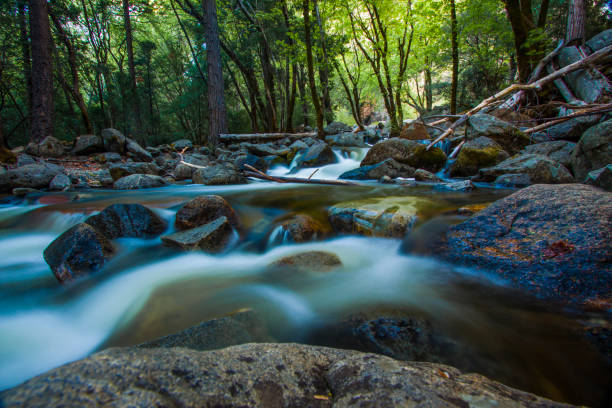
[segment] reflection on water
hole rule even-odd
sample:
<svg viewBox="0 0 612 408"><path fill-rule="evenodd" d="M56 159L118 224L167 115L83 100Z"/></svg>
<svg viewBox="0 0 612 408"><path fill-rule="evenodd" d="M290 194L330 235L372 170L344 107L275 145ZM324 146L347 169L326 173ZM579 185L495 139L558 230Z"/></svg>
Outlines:
<svg viewBox="0 0 612 408"><path fill-rule="evenodd" d="M62 204L38 205L35 197L20 205L0 206L0 388L11 387L32 376L105 347L136 344L245 307L256 309L279 341L313 341L312 330L358 312L392 309L408 315L424 316L456 340L475 349L473 369L514 386L557 399L599 405L610 382L607 367L584 340L579 320L596 318L542 304L517 293L471 270L457 269L428 258L402 255L398 251L401 241L350 236L298 245L286 241L281 230L269 235L275 219L290 212L302 212L324 220L326 207L338 202L385 196L410 195L426 197L439 204L419 220L421 226L438 225L448 211L472 203L492 202L510 191L482 189L471 193L438 192L428 187L410 187L375 184L345 188L256 182L248 185L222 187L178 186L140 191L101 191L73 194ZM153 208L171 224L178 205L200 194L221 194L233 205L250 232L232 253L213 256L200 253L179 253L161 246L161 240L120 239L116 242L120 253L97 274L69 285L59 286L42 257L42 251L61 232L110 204L138 202ZM344 267L329 273L296 274L285 276L270 272L266 266L281 257L309 250L330 251L339 256Z"/></svg>

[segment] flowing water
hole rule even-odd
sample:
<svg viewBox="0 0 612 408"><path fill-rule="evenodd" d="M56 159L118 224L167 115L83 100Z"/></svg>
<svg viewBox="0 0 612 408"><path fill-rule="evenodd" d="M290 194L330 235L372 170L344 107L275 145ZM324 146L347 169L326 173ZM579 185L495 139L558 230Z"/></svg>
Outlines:
<svg viewBox="0 0 612 408"><path fill-rule="evenodd" d="M427 186L411 187L371 183L363 186L340 187L253 182L249 185L217 187L186 185L136 191L92 191L30 195L26 199L0 198L0 389L8 388L49 369L110 346L134 345L246 307L257 310L277 340L334 345L333 339L316 337L319 330L356 313L387 313L425 317L464 348L467 367L510 385L559 400L604 406L611 382L608 368L583 337L583 323L605 318L545 304L508 288L503 281L467 268L459 268L428 258L404 255L399 252L400 240L347 236L336 237L322 242L291 244L282 230L274 230L274 219L293 212L305 213L324 220L326 207L342 201L385 196L420 196L434 200L437 204L418 223L448 222L450 211L469 204L490 202L509 194L510 190L480 189L470 193L439 192ZM117 239L118 255L91 277L60 286L41 256L45 247L63 231L112 203L142 203L169 221L170 232L174 214L183 202L202 194L222 194L239 214L249 233L228 253L213 256L198 252L183 253L162 247L160 239ZM342 269L322 274L282 276L268 272L267 265L281 257L313 249L336 253L344 263ZM333 178L357 166L364 153L363 149L338 154L339 163L319 168L316 178ZM291 172L289 167L277 167L270 172L279 176ZM309 177L313 170L301 170L294 176Z"/></svg>

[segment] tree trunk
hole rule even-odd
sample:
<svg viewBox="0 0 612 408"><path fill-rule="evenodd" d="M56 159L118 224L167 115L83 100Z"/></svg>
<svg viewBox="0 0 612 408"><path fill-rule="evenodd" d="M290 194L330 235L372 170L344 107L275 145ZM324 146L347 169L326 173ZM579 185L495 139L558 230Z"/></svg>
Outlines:
<svg viewBox="0 0 612 408"><path fill-rule="evenodd" d="M322 102L325 122L329 125L334 119L331 102L329 82L329 65L326 42L326 35L323 26L323 22L320 13L317 0L313 0L314 9L319 30L319 42L321 47L323 59L322 63L319 67L319 76L322 89Z"/></svg>
<svg viewBox="0 0 612 408"><path fill-rule="evenodd" d="M135 120L136 120L136 128L134 132L138 139L142 142L141 133L142 127L140 111L140 101L138 96L136 79L135 66L133 52L133 39L130 13L129 6L130 8L129 0L122 0L123 6L123 12L126 41L126 48L128 59L128 67L130 79L130 83Z"/></svg>
<svg viewBox="0 0 612 408"><path fill-rule="evenodd" d="M455 115L457 111L457 96L458 74L458 68L459 60L458 51L457 28L457 18L456 13L455 0L450 0L451 22L451 36L452 58L452 76L451 89L450 112L451 115Z"/></svg>
<svg viewBox="0 0 612 408"><path fill-rule="evenodd" d="M205 33L207 56L208 90L209 126L209 133L208 142L215 149L219 142L219 134L223 133L227 133L226 110L224 95L224 85L221 62L220 49L220 42L218 29L216 3L215 0L203 0L203 6L205 18Z"/></svg>
<svg viewBox="0 0 612 408"><path fill-rule="evenodd" d="M325 137L323 129L323 112L316 87L313 58L311 33L309 9L310 7L309 0L303 0L303 11L305 31L305 38L307 62L308 76L309 85L313 104L315 108L317 126L318 130L317 134L320 140L324 140Z"/></svg>
<svg viewBox="0 0 612 408"><path fill-rule="evenodd" d="M584 0L568 0L568 16L566 32L566 45L576 45L580 46L584 44L586 28L585 27L585 7Z"/></svg>
<svg viewBox="0 0 612 408"><path fill-rule="evenodd" d="M32 111L32 90L31 67L31 63L30 48L28 38L26 14L25 1L23 0L19 0L18 4L19 10L19 17L20 37L24 78L26 83L27 97L27 109L28 107L27 117L31 119ZM29 123L27 127L29 128Z"/></svg>
<svg viewBox="0 0 612 408"><path fill-rule="evenodd" d="M433 107L433 99L432 80L431 69L427 68L426 70L425 68L425 86L424 86L426 105L426 109L427 111L431 111Z"/></svg>
<svg viewBox="0 0 612 408"><path fill-rule="evenodd" d="M48 5L46 0L29 0L32 62L32 107L31 130L31 141L38 143L48 136L53 135L53 80L52 61L50 45L51 40L48 13Z"/></svg>
<svg viewBox="0 0 612 408"><path fill-rule="evenodd" d="M518 72L519 72L519 82L526 83L531 72L531 62L532 58L529 54L529 49L525 46L528 38L529 32L534 26L533 21L528 17L532 15L531 10L523 9L524 4L519 0L504 0L507 15L511 25L514 36L515 48ZM530 2L525 3L530 4Z"/></svg>

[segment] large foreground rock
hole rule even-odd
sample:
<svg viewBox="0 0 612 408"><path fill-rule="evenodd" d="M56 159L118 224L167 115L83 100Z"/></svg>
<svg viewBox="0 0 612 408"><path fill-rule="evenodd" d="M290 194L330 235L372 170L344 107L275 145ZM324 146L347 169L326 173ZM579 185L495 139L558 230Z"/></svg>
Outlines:
<svg viewBox="0 0 612 408"><path fill-rule="evenodd" d="M161 235L167 228L167 222L161 218L150 209L139 204L115 204L106 208L98 214L89 217L85 222L93 227L109 239L114 239L124 237L149 238Z"/></svg>
<svg viewBox="0 0 612 408"><path fill-rule="evenodd" d="M420 168L437 173L444 165L446 161L446 156L442 150L438 148L433 148L428 151L425 145L415 141L396 138L392 138L378 143L371 148L361 163L361 166L366 166L376 164L391 158L400 163L416 168Z"/></svg>
<svg viewBox="0 0 612 408"><path fill-rule="evenodd" d="M612 242L609 235L612 230L612 194L587 185L570 184L566 185L533 185L496 202L461 224L451 227L438 244L433 246L432 253L451 262L489 271L509 282L512 286L523 289L538 297L608 309L612 304Z"/></svg>
<svg viewBox="0 0 612 408"><path fill-rule="evenodd" d="M215 195L206 195L204 196L199 196L185 203L177 212L175 222L176 229L180 231L195 228L208 223L222 216L227 217L228 221L233 228L240 228L240 221L238 216L232 207L223 197Z"/></svg>
<svg viewBox="0 0 612 408"><path fill-rule="evenodd" d="M492 182L496 180L499 176L511 174L528 174L531 184L541 183L552 184L569 183L574 182L574 179L567 169L559 163L545 156L536 154L525 154L512 157L492 167L480 169L476 180Z"/></svg>
<svg viewBox="0 0 612 408"><path fill-rule="evenodd" d="M91 226L85 223L80 223L66 231L51 243L44 251L43 255L45 260L52 270L57 279L61 282L65 282L81 276L86 275L101 268L108 259L114 254L115 250L106 237Z"/></svg>
<svg viewBox="0 0 612 408"><path fill-rule="evenodd" d="M189 230L181 231L160 237L164 245L187 250L202 250L209 253L216 253L221 252L226 249L231 240L233 233L232 228L228 221L227 217L222 216L209 223Z"/></svg>
<svg viewBox="0 0 612 408"><path fill-rule="evenodd" d="M596 170L612 163L612 118L610 120L595 126L586 131L580 139L572 154L571 161L573 172L577 179L581 181L587 176L590 171Z"/></svg>
<svg viewBox="0 0 612 408"><path fill-rule="evenodd" d="M117 348L98 353L88 358L57 368L0 394L0 405L8 407L24 406L37 407L77 406L82 407L112 406L121 407L313 407L472 407L558 407L567 406L511 388L476 374L465 374L453 367L430 363L402 362L380 355L294 344L246 344L213 351L199 351L183 348Z"/></svg>

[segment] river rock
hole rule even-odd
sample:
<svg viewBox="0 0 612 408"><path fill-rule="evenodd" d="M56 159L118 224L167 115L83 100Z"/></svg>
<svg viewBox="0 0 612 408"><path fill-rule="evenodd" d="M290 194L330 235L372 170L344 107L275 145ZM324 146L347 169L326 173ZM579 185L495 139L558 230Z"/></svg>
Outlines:
<svg viewBox="0 0 612 408"><path fill-rule="evenodd" d="M127 152L126 149L127 138L118 130L110 128L101 130L101 134L103 141L104 148L109 152L113 152L121 154L125 154Z"/></svg>
<svg viewBox="0 0 612 408"><path fill-rule="evenodd" d="M138 160L142 161L149 162L153 161L153 156L147 150L143 148L134 140L130 138L126 138L126 149L132 156Z"/></svg>
<svg viewBox="0 0 612 408"><path fill-rule="evenodd" d="M281 270L285 272L307 273L312 272L328 272L342 267L342 263L339 257L335 254L329 252L319 251L310 251L284 257L273 262L267 266L271 269L276 270Z"/></svg>
<svg viewBox="0 0 612 408"><path fill-rule="evenodd" d="M259 315L252 310L245 310L226 316L203 322L178 333L172 334L140 344L138 348L160 348L181 347L199 351L219 349L239 344L268 342L273 340Z"/></svg>
<svg viewBox="0 0 612 408"><path fill-rule="evenodd" d="M426 170L422 169L417 169L414 173L414 177L416 181L431 182L440 182L441 180L439 177L432 173Z"/></svg>
<svg viewBox="0 0 612 408"><path fill-rule="evenodd" d="M38 162L31 156L25 153L21 153L17 155L17 164L16 162L17 167L20 167L31 164L38 164Z"/></svg>
<svg viewBox="0 0 612 408"><path fill-rule="evenodd" d="M231 164L226 163L214 165L203 169L196 169L192 175L193 183L197 184L214 185L247 184L247 179Z"/></svg>
<svg viewBox="0 0 612 408"><path fill-rule="evenodd" d="M113 256L115 249L110 243L107 238L90 225L85 223L80 223L66 231L53 241L44 251L43 255L45 260L50 267L57 279L61 282L65 282L90 273L99 269Z"/></svg>
<svg viewBox="0 0 612 408"><path fill-rule="evenodd" d="M596 170L592 171L588 174L586 179L584 183L598 187L610 192L612 192L612 164L608 164L607 166L601 169Z"/></svg>
<svg viewBox="0 0 612 408"><path fill-rule="evenodd" d="M177 212L175 222L175 228L180 231L195 228L203 225L223 216L227 217L229 223L232 227L240 229L240 219L229 203L222 197L215 195L206 195L204 196L199 196L185 203Z"/></svg>
<svg viewBox="0 0 612 408"><path fill-rule="evenodd" d="M290 154L291 150L288 148L283 148L277 149L274 145L270 143L262 144L246 143L242 143L241 146L245 148L248 152L254 155L261 157L272 155L286 157Z"/></svg>
<svg viewBox="0 0 612 408"><path fill-rule="evenodd" d="M170 146L173 149L179 152L184 151L182 150L186 149L186 151L194 149L193 148L193 142L187 139L181 139L171 143Z"/></svg>
<svg viewBox="0 0 612 408"><path fill-rule="evenodd" d="M481 136L474 139L468 140L462 148L455 162L451 167L450 174L453 177L463 177L475 175L479 169L493 166L505 160L509 157L508 153L495 141L485 136Z"/></svg>
<svg viewBox="0 0 612 408"><path fill-rule="evenodd" d="M480 169L478 174L475 180L491 182L495 180L500 176L506 174L528 174L532 183L540 183L553 184L570 183L576 181L565 167L557 162L543 155L531 154L523 154L521 155L512 157L492 167Z"/></svg>
<svg viewBox="0 0 612 408"><path fill-rule="evenodd" d="M399 177L409 178L414 176L415 169L405 164L400 163L391 158L375 164L360 167L346 172L340 175L338 179L367 180L377 180L385 176L393 179Z"/></svg>
<svg viewBox="0 0 612 408"><path fill-rule="evenodd" d="M437 190L443 190L461 192L468 192L473 190L476 188L471 180L462 180L464 181L459 181L447 183L443 183L437 184L433 187Z"/></svg>
<svg viewBox="0 0 612 408"><path fill-rule="evenodd" d="M404 124L402 127L399 137L403 139L412 140L427 140L431 138L424 124L419 121L414 120Z"/></svg>
<svg viewBox="0 0 612 408"><path fill-rule="evenodd" d="M109 171L113 180L117 180L123 177L135 174L142 174L159 175L160 169L156 164L147 162L129 162L125 163L121 163L113 165L109 167Z"/></svg>
<svg viewBox="0 0 612 408"><path fill-rule="evenodd" d="M105 406L278 407L346 407L358 405L372 408L402 406L439 407L568 407L562 404L511 388L477 374L465 374L453 367L431 363L397 361L385 356L360 352L294 344L245 344L214 351L200 351L183 348L113 348L52 370L0 394L0 404L7 407L19 406L38 407L76 406L83 407Z"/></svg>
<svg viewBox="0 0 612 408"><path fill-rule="evenodd" d="M276 223L273 232L280 231L283 238L287 238L290 242L299 243L312 241L325 238L329 233L329 227L326 228L323 224L308 215L302 214L296 214L298 215L293 215Z"/></svg>
<svg viewBox="0 0 612 408"><path fill-rule="evenodd" d="M330 146L325 143L316 143L310 147L300 156L296 159L296 169L310 167L317 167L338 162L337 158Z"/></svg>
<svg viewBox="0 0 612 408"><path fill-rule="evenodd" d="M572 154L571 163L574 174L578 180L584 180L590 171L596 170L604 167L612 163L612 118L587 130L581 137Z"/></svg>
<svg viewBox="0 0 612 408"><path fill-rule="evenodd" d="M122 159L120 154L113 152L105 152L95 155L93 158L96 162L104 164L104 163L108 163L117 162L121 161Z"/></svg>
<svg viewBox="0 0 612 408"><path fill-rule="evenodd" d="M231 240L233 234L233 230L226 217L222 216L209 223L192 229L181 231L161 237L163 244L168 246L175 247L185 250L202 250L206 252L213 253L222 252L227 246Z"/></svg>
<svg viewBox="0 0 612 408"><path fill-rule="evenodd" d="M73 168L66 168L65 171L70 178L72 185L76 188L87 188L108 187L112 187L114 181L108 169L90 170L85 170Z"/></svg>
<svg viewBox="0 0 612 408"><path fill-rule="evenodd" d="M335 121L325 126L323 130L326 135L335 135L341 133L347 132L351 132L351 127L343 123L338 121Z"/></svg>
<svg viewBox="0 0 612 408"><path fill-rule="evenodd" d="M62 191L67 189L70 188L71 184L71 179L66 175L62 173L60 173L54 177L51 181L49 185L49 190L54 191Z"/></svg>
<svg viewBox="0 0 612 408"><path fill-rule="evenodd" d="M62 144L59 140L51 136L46 136L39 144L33 143L29 143L24 151L28 154L41 157L48 157L57 158L63 156L65 152L64 146Z"/></svg>
<svg viewBox="0 0 612 408"><path fill-rule="evenodd" d="M31 164L8 170L6 174L7 183L11 188L15 187L34 188L47 188L52 179L62 171L62 167L48 163L42 163L40 164Z"/></svg>
<svg viewBox="0 0 612 408"><path fill-rule="evenodd" d="M530 144L530 138L522 132L515 126L507 122L501 120L493 116L485 114L477 114L470 117L469 124L468 138L473 139L484 136L494 140L507 152L511 155L517 154L523 148Z"/></svg>
<svg viewBox="0 0 612 408"><path fill-rule="evenodd" d="M559 141L553 141L534 144L523 149L522 154L537 154L546 156L569 169L571 164L571 156L576 144L571 142L558 140Z"/></svg>
<svg viewBox="0 0 612 408"><path fill-rule="evenodd" d="M597 124L601 118L601 115L589 115L574 118L564 122L551 126L543 131L549 140L566 140L577 141L587 129Z"/></svg>
<svg viewBox="0 0 612 408"><path fill-rule="evenodd" d="M605 309L612 307L612 248L610 238L612 227L612 194L584 184L536 185L528 187L494 203L463 223L450 228L443 238L441 243L433 247L434 254L448 261L488 271L502 278L512 286L523 289L539 297L563 302L587 305L591 304Z"/></svg>
<svg viewBox="0 0 612 408"><path fill-rule="evenodd" d="M103 152L104 148L103 142L101 138L95 135L79 135L76 140L74 146L72 150L72 154L77 155L86 155Z"/></svg>
<svg viewBox="0 0 612 408"><path fill-rule="evenodd" d="M443 167L446 161L446 156L442 150L434 147L427 152L426 145L414 141L396 138L392 138L375 144L368 152L366 156L361 163L361 167L375 164L391 158L400 163L416 168L421 168L430 171L437 172Z"/></svg>
<svg viewBox="0 0 612 408"><path fill-rule="evenodd" d="M167 228L167 222L160 217L150 209L139 204L115 204L105 208L99 213L88 218L85 222L93 227L109 239L114 239L124 237L128 237L149 238L158 236L164 232Z"/></svg>
<svg viewBox="0 0 612 408"><path fill-rule="evenodd" d="M112 187L115 189L122 190L141 189L162 187L168 184L162 177L153 175L143 174L134 174L132 175L126 176L116 180Z"/></svg>
<svg viewBox="0 0 612 408"><path fill-rule="evenodd" d="M253 167L265 173L268 169L268 163L264 159L259 157L252 154L248 154L246 155L242 155L238 157L235 161L237 168L243 170L247 170L246 165Z"/></svg>
<svg viewBox="0 0 612 408"><path fill-rule="evenodd" d="M335 135L330 135L325 137L325 141L331 146L346 147L366 147L367 132L345 132Z"/></svg>
<svg viewBox="0 0 612 408"><path fill-rule="evenodd" d="M405 197L381 197L349 202L338 203L328 209L328 217L333 229L338 233L353 234L372 236L401 238L410 230L418 218L419 214L425 209L429 210L436 207L435 203L427 199L419 197L403 196Z"/></svg>
<svg viewBox="0 0 612 408"><path fill-rule="evenodd" d="M501 175L495 179L494 183L498 185L503 187L520 188L526 187L533 184L529 175L525 173L521 174L505 174Z"/></svg>

